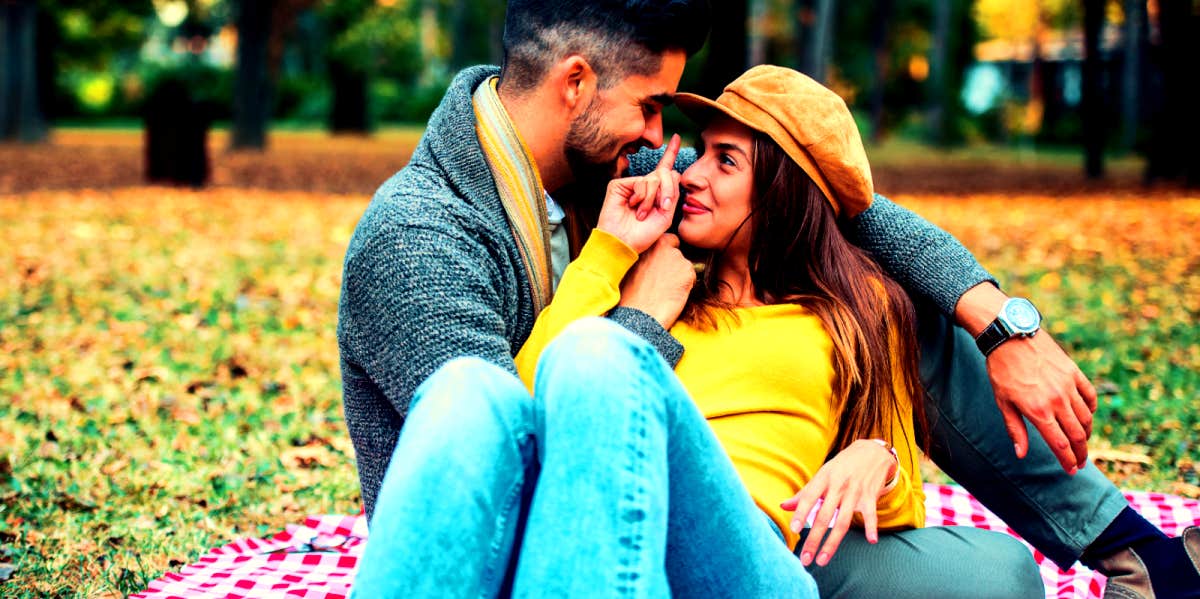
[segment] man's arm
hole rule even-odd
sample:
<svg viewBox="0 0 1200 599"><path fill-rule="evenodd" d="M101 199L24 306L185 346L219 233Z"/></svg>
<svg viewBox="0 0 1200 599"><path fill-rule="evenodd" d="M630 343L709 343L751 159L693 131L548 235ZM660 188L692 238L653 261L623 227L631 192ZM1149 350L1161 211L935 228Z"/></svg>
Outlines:
<svg viewBox="0 0 1200 599"><path fill-rule="evenodd" d="M848 232L852 242L869 251L886 271L910 291L931 301L975 337L994 320L1007 297L998 287L995 280L959 241L923 218L877 194L872 206L849 221ZM1072 474L1087 461L1086 443L1091 431L1092 414L1096 406L1096 393L1090 382L1046 331L1042 330L1032 337L1009 339L987 357L987 366L997 403L1003 415L1017 455L1024 458L1028 449L1028 441L1022 415L1038 429L1067 472Z"/></svg>
<svg viewBox="0 0 1200 599"><path fill-rule="evenodd" d="M917 214L877 194L874 201L867 210L851 218L845 230L852 243L870 252L883 269L910 292L932 302L947 315L954 315L959 298L968 290L984 282L996 283L995 279L982 267L971 253L955 238Z"/></svg>
<svg viewBox="0 0 1200 599"><path fill-rule="evenodd" d="M479 241L468 239L463 231L433 223L423 226L386 226L374 231L346 262L339 340L346 356L361 367L401 415L407 414L415 389L440 366L454 357L477 356L516 373L507 333L508 326L501 314L502 299L497 286L502 279L495 259Z"/></svg>

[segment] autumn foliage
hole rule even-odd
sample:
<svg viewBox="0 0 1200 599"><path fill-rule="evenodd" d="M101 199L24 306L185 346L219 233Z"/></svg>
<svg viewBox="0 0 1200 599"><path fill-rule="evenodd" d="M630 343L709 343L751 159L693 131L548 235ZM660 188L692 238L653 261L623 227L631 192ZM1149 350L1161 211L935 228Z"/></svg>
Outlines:
<svg viewBox="0 0 1200 599"><path fill-rule="evenodd" d="M138 147L64 145L39 148L0 147L0 272L0 558L17 566L3 593L42 595L128 593L233 537L268 534L311 513L353 513L359 509L353 455L342 420L335 324L342 258L353 227L369 200L369 191L407 159L412 139L323 140L299 136L265 154L217 154L215 161L217 188L205 191L136 186ZM1045 314L1047 327L1079 361L1103 393L1092 446L1123 485L1196 495L1200 413L1200 196L1082 188L1061 196L1017 186L1009 191L969 193L970 180L962 180L956 193L899 193L894 198L960 237L1014 294L1033 296ZM892 172L922 180L918 167L907 165ZM288 183L325 192L284 191ZM53 190L33 190L42 175Z"/></svg>

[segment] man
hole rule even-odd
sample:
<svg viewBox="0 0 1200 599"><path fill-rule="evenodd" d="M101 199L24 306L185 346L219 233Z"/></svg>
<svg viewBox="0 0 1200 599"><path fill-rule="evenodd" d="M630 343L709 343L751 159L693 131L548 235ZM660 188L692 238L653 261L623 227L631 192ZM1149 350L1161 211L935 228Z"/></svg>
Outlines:
<svg viewBox="0 0 1200 599"><path fill-rule="evenodd" d="M448 359L475 355L515 372L514 360L572 253L582 242L600 199L566 201L569 185L584 189L627 170L640 175L655 169L664 152L634 151L663 145L661 111L675 92L686 58L701 47L708 31L707 3L695 0L542 2L511 0L506 14L504 68L475 67L455 78L407 167L381 186L356 229L346 256L338 329L348 429L355 446L365 508L369 517L415 388ZM1010 301L962 245L914 214L877 195L874 204L849 220L849 232L922 304L922 374L931 399L935 461L1063 568L1081 559L1111 575L1110 589L1163 597L1200 580L1179 539L1168 539L1129 508L1120 494L1085 458L1096 392L1021 301ZM684 350L653 317L655 292L642 288L608 317L651 342L672 365ZM674 166L682 171L696 154L683 150ZM669 205L674 186L664 184L659 199ZM1200 532L1187 541L1200 552ZM1031 437L1022 416L1041 434ZM970 336L979 336L987 361Z"/></svg>

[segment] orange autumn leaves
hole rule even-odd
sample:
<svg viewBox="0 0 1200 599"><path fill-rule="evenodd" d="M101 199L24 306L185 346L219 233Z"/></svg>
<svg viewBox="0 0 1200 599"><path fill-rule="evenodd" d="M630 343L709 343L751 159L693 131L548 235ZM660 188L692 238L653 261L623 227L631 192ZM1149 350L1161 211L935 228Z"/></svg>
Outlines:
<svg viewBox="0 0 1200 599"><path fill-rule="evenodd" d="M1200 453L1196 439L1200 438L1200 195L1147 198L1132 194L1084 194L1063 198L998 194L952 198L905 196L896 198L960 237L998 277L1010 293L1033 297L1044 313L1048 329L1064 344L1103 393L1096 423L1096 448L1115 446L1127 454L1148 456L1154 465L1148 469L1135 460L1108 459L1110 474L1125 485L1157 488L1194 496L1200 495L1200 483L1194 465Z"/></svg>
<svg viewBox="0 0 1200 599"><path fill-rule="evenodd" d="M0 544L10 549L19 568L10 585L39 595L69 588L83 593L130 592L178 562L192 562L203 550L238 536L268 534L308 513L351 513L359 509L353 458L342 421L335 325L342 259L351 232L368 196L220 188L199 192L149 186L111 190L31 191L0 196L0 521ZM1045 314L1047 325L1104 392L1094 441L1116 464L1109 469L1126 485L1185 493L1196 484L1200 414L1200 197L1090 192L1062 198L1026 193L959 195L901 195L894 198L960 237L1013 294L1032 296Z"/></svg>

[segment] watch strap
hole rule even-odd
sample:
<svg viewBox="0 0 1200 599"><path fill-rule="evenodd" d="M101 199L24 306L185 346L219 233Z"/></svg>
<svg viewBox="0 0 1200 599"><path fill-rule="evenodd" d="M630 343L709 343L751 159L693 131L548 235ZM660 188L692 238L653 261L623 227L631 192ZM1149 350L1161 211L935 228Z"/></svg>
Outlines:
<svg viewBox="0 0 1200 599"><path fill-rule="evenodd" d="M975 339L978 347L985 357L1006 341L1011 337L1002 325L998 319L989 324Z"/></svg>

